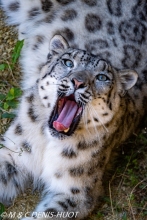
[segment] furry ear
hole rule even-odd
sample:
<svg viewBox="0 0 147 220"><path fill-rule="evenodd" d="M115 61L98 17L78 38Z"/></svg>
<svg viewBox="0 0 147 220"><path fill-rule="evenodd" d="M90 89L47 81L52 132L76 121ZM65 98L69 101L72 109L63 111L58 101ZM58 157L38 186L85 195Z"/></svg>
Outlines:
<svg viewBox="0 0 147 220"><path fill-rule="evenodd" d="M138 75L136 71L127 69L125 70L121 70L119 71L121 82L122 85L124 90L128 90L134 86L137 81L138 77Z"/></svg>
<svg viewBox="0 0 147 220"><path fill-rule="evenodd" d="M51 39L50 44L50 52L52 55L56 55L63 52L63 50L67 49L69 46L65 39L60 35L56 35Z"/></svg>

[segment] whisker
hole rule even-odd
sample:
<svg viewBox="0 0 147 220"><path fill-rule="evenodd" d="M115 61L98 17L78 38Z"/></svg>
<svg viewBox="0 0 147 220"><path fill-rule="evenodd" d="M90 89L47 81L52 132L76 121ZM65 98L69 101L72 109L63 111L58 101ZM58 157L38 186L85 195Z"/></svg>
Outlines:
<svg viewBox="0 0 147 220"><path fill-rule="evenodd" d="M54 83L50 84L50 82L48 86L52 85L50 86L55 85L61 86L60 85L62 84Z"/></svg>
<svg viewBox="0 0 147 220"><path fill-rule="evenodd" d="M109 131L105 126L100 119L97 111L91 106L92 110L97 117L99 121L103 127L106 131L106 132L110 132Z"/></svg>
<svg viewBox="0 0 147 220"><path fill-rule="evenodd" d="M88 111L89 109L89 114L91 118L94 128L95 132L99 139L99 143L100 141L100 139L97 128L93 119L91 106L88 104L87 107Z"/></svg>
<svg viewBox="0 0 147 220"><path fill-rule="evenodd" d="M58 96L59 98L63 96L64 94L62 92L58 92Z"/></svg>

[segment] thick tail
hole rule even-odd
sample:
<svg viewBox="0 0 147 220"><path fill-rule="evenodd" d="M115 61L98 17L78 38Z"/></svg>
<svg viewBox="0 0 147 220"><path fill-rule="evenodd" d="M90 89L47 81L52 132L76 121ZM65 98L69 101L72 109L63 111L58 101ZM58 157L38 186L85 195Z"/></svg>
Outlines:
<svg viewBox="0 0 147 220"><path fill-rule="evenodd" d="M33 1L29 0L1 0L3 10L5 11L8 18L7 19L8 24L14 25L18 25L28 20L39 19L45 15L46 13L50 11L53 5L54 4L50 1L34 0Z"/></svg>

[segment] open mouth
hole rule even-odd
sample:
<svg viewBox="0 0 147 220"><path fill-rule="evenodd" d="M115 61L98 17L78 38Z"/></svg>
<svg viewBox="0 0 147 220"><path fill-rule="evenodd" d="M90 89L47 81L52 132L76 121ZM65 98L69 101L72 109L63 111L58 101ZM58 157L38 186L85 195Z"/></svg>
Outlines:
<svg viewBox="0 0 147 220"><path fill-rule="evenodd" d="M83 108L79 106L79 105L75 100L74 95L69 95L71 96L66 96L58 99L55 106L53 111L49 120L49 127L60 133L70 136L75 130L79 124L83 109Z"/></svg>

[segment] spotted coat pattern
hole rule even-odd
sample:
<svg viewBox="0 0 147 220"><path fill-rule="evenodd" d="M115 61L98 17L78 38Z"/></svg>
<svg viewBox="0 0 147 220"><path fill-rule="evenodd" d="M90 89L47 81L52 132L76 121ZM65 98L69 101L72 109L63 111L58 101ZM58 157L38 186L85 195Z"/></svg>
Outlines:
<svg viewBox="0 0 147 220"><path fill-rule="evenodd" d="M103 188L102 184L103 174L111 156L111 151L129 136L136 128L147 106L147 52L146 48L147 42L147 4L145 0L44 0L25 1L21 0L2 0L2 5L8 16L9 24L18 25L19 39L25 39L25 43L20 61L24 72L22 83L22 87L25 91L18 108L18 114L4 136L0 138L1 144L8 148L1 148L0 168L0 202L8 204L24 189L30 176L34 176L34 185L39 182L44 186L43 191L44 197L34 211L47 213L72 212L77 219L81 219L92 212L103 194ZM79 118L67 132L59 132L53 128L54 113L58 102L59 97L69 97L74 94L74 101L83 108ZM71 67L66 65L67 60L73 62ZM37 219L37 216L30 216L30 220ZM78 81L80 85L74 85ZM64 219L70 219L67 215Z"/></svg>
<svg viewBox="0 0 147 220"><path fill-rule="evenodd" d="M21 63L24 71L22 86L25 89L33 85L40 73L40 68L46 61L49 50L49 42L55 34L60 34L66 39L71 47L87 50L92 54L100 56L110 62L115 67L120 69L127 68L135 69L139 74L142 73L142 67L147 70L146 60L147 26L146 20L147 14L147 4L145 0L132 0L128 2L127 0L103 0L105 1L89 0L46 0L22 1L8 0L6 1L2 0L3 6L8 15L8 22L11 24L17 24L19 29L19 39L25 39L25 45L23 49L23 54L21 58ZM29 57L33 57L30 61Z"/></svg>

